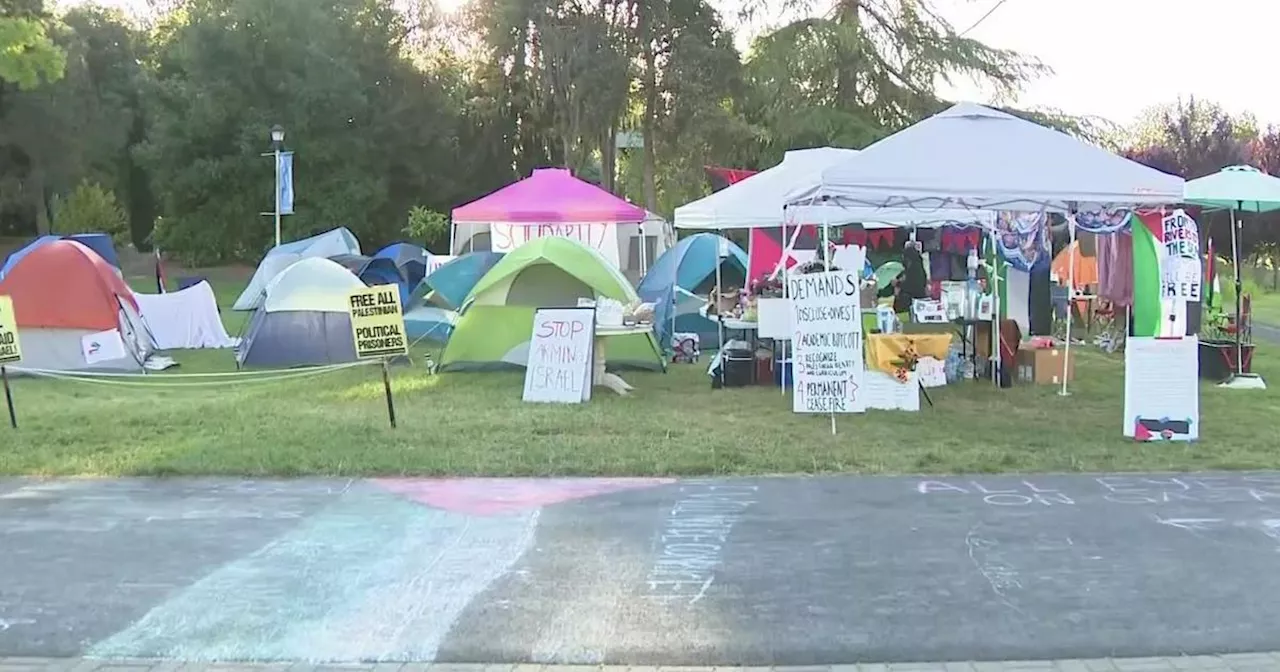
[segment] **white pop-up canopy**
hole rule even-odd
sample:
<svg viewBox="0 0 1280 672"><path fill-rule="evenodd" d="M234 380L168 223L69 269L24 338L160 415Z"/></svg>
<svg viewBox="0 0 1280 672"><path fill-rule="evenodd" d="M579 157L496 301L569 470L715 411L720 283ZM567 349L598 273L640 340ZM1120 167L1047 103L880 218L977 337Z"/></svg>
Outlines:
<svg viewBox="0 0 1280 672"><path fill-rule="evenodd" d="M823 169L857 155L857 150L831 147L787 151L781 163L698 200L676 208L674 215L674 227L683 229L721 230L778 227L783 225L785 197L798 186L815 180Z"/></svg>
<svg viewBox="0 0 1280 672"><path fill-rule="evenodd" d="M788 204L838 205L846 215L860 215L865 221L877 220L877 208L936 209L1073 212L1101 207L1164 205L1182 201L1184 180L1124 158L1056 131L1002 112L971 103L961 103L875 143L854 157L824 168L817 178L787 194Z"/></svg>
<svg viewBox="0 0 1280 672"><path fill-rule="evenodd" d="M800 205L783 208L790 193L819 180L823 170L858 156L858 150L829 147L786 151L782 162L717 192L675 209L674 227L682 229L721 230L763 228L824 223L835 226L865 221L865 226L870 229L897 226L937 227L947 223L991 223L989 214L950 209L896 208L876 210L874 220L860 218L864 213L858 209L828 208L815 209Z"/></svg>

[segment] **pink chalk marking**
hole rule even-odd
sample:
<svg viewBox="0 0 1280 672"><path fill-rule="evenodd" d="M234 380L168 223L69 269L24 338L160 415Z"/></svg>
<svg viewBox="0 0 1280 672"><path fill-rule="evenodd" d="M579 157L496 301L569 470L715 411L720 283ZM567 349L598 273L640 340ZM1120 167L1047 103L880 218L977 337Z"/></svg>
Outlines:
<svg viewBox="0 0 1280 672"><path fill-rule="evenodd" d="M555 479L479 478L439 479L412 478L370 479L376 485L388 491L426 505L454 512L484 516L505 514L602 495L675 483L677 479L667 478L577 478Z"/></svg>

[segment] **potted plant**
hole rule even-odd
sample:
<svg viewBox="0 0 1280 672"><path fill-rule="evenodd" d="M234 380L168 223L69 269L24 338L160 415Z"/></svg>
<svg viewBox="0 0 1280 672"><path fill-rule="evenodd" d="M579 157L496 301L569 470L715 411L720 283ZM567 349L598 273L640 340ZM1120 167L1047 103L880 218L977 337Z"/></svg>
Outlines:
<svg viewBox="0 0 1280 672"><path fill-rule="evenodd" d="M1250 332L1247 325L1238 325L1233 318L1218 307L1207 307L1203 313L1199 345L1199 371L1202 378L1218 381L1225 380L1236 372L1237 353L1236 338L1237 330L1244 328L1244 335ZM1240 347L1242 366L1240 372L1250 373L1254 347L1253 343L1246 336Z"/></svg>

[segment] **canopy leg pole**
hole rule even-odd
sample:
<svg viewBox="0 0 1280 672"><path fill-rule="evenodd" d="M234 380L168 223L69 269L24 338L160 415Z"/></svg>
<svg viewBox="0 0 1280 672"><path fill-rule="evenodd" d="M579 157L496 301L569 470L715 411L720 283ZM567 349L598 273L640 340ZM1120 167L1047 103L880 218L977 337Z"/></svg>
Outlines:
<svg viewBox="0 0 1280 672"><path fill-rule="evenodd" d="M787 218L785 212L781 224L781 237L784 248L782 255L778 262L781 266L782 287L784 300L789 299L788 286L788 274L786 262ZM787 360L787 346L790 340L783 340L780 345L782 354L779 365L781 369L780 374L780 394L785 398L787 387L787 370L785 365ZM788 302L786 308L789 322L790 322L791 308ZM775 268L775 273L780 269Z"/></svg>
<svg viewBox="0 0 1280 672"><path fill-rule="evenodd" d="M1242 337L1243 326L1242 321L1242 275L1240 267L1240 260L1238 246L1238 222L1236 212L1233 208L1231 212L1231 237L1233 257L1235 296L1235 343L1237 352L1236 367L1236 375L1243 375L1243 359L1242 354L1243 350Z"/></svg>
<svg viewBox="0 0 1280 672"><path fill-rule="evenodd" d="M822 247L821 251L824 264L824 271L830 272L831 268L830 256L829 227L827 211L827 207L823 207L822 237L821 242ZM831 431L833 436L837 434L836 415L832 410L830 414Z"/></svg>
<svg viewBox="0 0 1280 672"><path fill-rule="evenodd" d="M1075 299L1074 288L1075 272L1076 218L1075 208L1070 211L1067 215L1067 223L1069 235L1068 278L1068 296L1065 345L1064 350L1062 376L1062 387L1059 392L1059 396L1070 396L1067 387L1067 376L1072 338L1071 337Z"/></svg>

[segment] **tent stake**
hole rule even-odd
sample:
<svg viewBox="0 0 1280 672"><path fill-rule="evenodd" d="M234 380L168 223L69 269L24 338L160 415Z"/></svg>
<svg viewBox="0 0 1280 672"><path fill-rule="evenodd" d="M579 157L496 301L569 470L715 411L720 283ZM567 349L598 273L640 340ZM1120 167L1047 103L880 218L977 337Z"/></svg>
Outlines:
<svg viewBox="0 0 1280 672"><path fill-rule="evenodd" d="M0 379L3 383L3 387L11 426L14 430L18 428L15 411L6 367L0 365Z"/></svg>
<svg viewBox="0 0 1280 672"><path fill-rule="evenodd" d="M389 375L388 358L382 359L382 376L390 425L393 429L397 427L397 423Z"/></svg>

